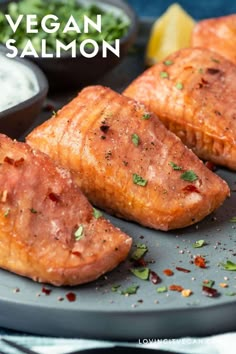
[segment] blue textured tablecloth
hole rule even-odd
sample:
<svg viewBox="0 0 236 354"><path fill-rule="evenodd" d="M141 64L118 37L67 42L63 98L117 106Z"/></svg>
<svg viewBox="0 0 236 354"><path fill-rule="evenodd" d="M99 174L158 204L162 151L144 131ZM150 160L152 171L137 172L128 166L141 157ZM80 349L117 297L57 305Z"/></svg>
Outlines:
<svg viewBox="0 0 236 354"><path fill-rule="evenodd" d="M193 17L198 20L203 18L220 16L232 13L236 13L236 0L179 0L178 3ZM127 0L128 3L135 9L138 16L147 16L156 17L160 16L173 1L169 0ZM0 335L8 335L13 337L11 338L17 338L13 336L18 333L9 330L5 330L0 328ZM232 353L236 353L234 352L235 343L234 339L234 345L230 347L233 350ZM229 345L227 348L227 353L231 353ZM42 342L42 346L46 345L45 344L45 338ZM57 353L52 349L51 348L50 353ZM224 353L224 348L223 351L218 350L218 353ZM230 343L228 336L227 338L228 345ZM79 342L77 347L73 347L73 349L78 349ZM218 346L219 348L219 343L217 342L215 348ZM82 348L87 346L83 344L81 344ZM33 340L29 338L29 344ZM49 353L47 350L41 352ZM206 348L206 343L204 343L204 347ZM187 351L190 352L190 346ZM216 351L212 351L212 353L216 353ZM163 347L162 347L162 349L168 349ZM1 343L0 346L1 349Z"/></svg>

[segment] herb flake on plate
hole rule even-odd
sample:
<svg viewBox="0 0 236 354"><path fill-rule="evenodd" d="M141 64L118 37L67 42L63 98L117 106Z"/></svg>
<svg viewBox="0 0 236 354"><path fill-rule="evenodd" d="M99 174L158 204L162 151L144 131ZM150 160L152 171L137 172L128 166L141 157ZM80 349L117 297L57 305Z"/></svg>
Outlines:
<svg viewBox="0 0 236 354"><path fill-rule="evenodd" d="M226 263L221 263L221 265L225 270L232 271L236 271L236 263L234 263L231 261L227 260Z"/></svg>
<svg viewBox="0 0 236 354"><path fill-rule="evenodd" d="M149 279L149 275L150 271L149 268L131 268L130 270L132 274L136 276L138 278L142 280L147 280Z"/></svg>

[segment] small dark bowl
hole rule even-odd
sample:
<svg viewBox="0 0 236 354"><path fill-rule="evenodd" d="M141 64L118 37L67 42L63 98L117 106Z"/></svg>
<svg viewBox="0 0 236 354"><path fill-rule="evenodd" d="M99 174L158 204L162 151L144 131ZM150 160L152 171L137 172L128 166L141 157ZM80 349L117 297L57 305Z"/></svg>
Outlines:
<svg viewBox="0 0 236 354"><path fill-rule="evenodd" d="M11 60L17 61L29 68L35 76L39 86L39 91L30 98L5 110L0 112L0 133L4 133L12 138L17 138L21 136L25 131L29 129L31 125L39 113L42 107L43 102L47 94L48 90L48 84L47 80L45 76L37 66L28 60L17 58L11 59ZM5 47L0 46L0 53L6 53Z"/></svg>
<svg viewBox="0 0 236 354"><path fill-rule="evenodd" d="M49 82L49 88L55 90L79 88L94 82L117 65L127 53L129 49L134 42L137 31L137 23L138 23L136 14L130 6L122 0L87 0L86 4L106 5L114 6L123 12L130 20L130 26L126 35L120 39L120 56L119 58L108 50L107 58L102 58L102 50L100 49L97 55L92 58L85 58L79 52L76 58L71 58L70 54L63 52L60 58L52 57L54 58L36 58L29 56L26 57L36 63L43 71L47 77ZM5 10L7 5L11 1L7 0L4 5L0 6L0 9ZM84 1L78 0L78 3Z"/></svg>

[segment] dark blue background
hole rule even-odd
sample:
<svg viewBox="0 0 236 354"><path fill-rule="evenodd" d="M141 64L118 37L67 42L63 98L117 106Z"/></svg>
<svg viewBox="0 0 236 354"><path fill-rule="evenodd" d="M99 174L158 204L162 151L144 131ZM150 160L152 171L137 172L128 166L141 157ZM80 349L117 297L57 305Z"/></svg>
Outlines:
<svg viewBox="0 0 236 354"><path fill-rule="evenodd" d="M236 0L179 0L175 2L177 2L192 16L196 19L200 19L212 17L216 17L226 15L232 13L236 13ZM157 17L161 15L165 11L167 7L175 1L169 0L126 0L136 11L139 16L148 16Z"/></svg>

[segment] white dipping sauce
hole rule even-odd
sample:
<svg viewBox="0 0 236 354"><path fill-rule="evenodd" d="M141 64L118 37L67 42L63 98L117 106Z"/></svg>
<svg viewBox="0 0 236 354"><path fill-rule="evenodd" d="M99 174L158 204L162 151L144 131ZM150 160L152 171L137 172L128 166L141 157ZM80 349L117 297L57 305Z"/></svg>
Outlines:
<svg viewBox="0 0 236 354"><path fill-rule="evenodd" d="M39 92L39 87L38 82L32 70L18 61L13 59L8 58L2 53L0 53L0 112L1 112L22 102L30 98Z"/></svg>

